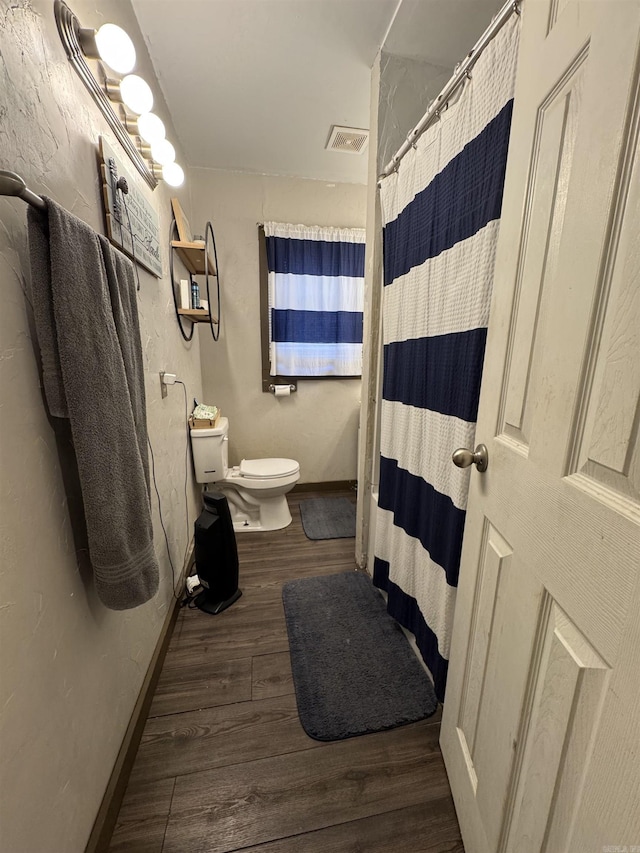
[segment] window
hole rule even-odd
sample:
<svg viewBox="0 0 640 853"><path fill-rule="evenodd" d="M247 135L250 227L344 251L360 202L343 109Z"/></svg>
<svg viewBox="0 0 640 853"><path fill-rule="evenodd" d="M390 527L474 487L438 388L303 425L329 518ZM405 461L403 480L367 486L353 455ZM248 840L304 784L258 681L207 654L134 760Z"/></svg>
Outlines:
<svg viewBox="0 0 640 853"><path fill-rule="evenodd" d="M261 231L262 253L261 273L263 328L263 390L267 390L270 383L306 377L360 377L362 368L365 232L361 229L345 229L330 227L296 225L268 222Z"/></svg>

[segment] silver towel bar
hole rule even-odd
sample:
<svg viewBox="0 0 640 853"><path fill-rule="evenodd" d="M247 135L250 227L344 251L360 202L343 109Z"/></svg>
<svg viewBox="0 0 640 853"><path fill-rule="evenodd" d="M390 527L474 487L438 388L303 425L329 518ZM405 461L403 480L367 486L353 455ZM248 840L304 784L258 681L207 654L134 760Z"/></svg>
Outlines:
<svg viewBox="0 0 640 853"><path fill-rule="evenodd" d="M24 181L20 176L13 172L0 169L0 195L7 196L14 196L20 198L29 204L41 210L46 210L46 205L44 201L40 196L28 189Z"/></svg>

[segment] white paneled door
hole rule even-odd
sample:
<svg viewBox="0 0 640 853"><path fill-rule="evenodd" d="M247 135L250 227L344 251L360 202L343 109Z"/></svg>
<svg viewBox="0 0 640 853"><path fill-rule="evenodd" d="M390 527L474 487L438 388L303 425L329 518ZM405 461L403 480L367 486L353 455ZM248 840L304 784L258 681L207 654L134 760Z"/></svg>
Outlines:
<svg viewBox="0 0 640 853"><path fill-rule="evenodd" d="M476 438L488 446L489 470L472 474L441 742L467 853L599 853L640 848L640 139L640 3L635 0L525 0L514 112L484 374Z"/></svg>

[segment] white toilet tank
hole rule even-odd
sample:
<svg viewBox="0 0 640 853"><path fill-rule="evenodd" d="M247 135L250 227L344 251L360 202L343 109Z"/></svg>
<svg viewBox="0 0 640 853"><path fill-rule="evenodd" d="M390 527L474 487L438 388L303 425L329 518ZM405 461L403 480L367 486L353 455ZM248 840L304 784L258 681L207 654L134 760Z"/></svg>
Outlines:
<svg viewBox="0 0 640 853"><path fill-rule="evenodd" d="M196 481L200 483L213 483L224 479L228 472L228 421L227 417L221 417L216 428L198 429L191 429L190 434Z"/></svg>

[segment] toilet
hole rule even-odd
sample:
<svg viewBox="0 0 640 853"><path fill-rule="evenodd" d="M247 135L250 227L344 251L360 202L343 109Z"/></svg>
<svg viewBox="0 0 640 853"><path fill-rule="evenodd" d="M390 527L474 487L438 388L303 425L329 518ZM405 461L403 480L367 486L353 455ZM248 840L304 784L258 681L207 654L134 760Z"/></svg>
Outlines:
<svg viewBox="0 0 640 853"><path fill-rule="evenodd" d="M291 490L300 477L299 463L292 459L280 458L270 458L243 460L240 465L229 469L228 464L228 418L220 417L217 427L191 430L190 434L196 481L205 484L215 484L215 491L222 491L227 498L235 532L280 530L290 524L292 520L285 494Z"/></svg>

